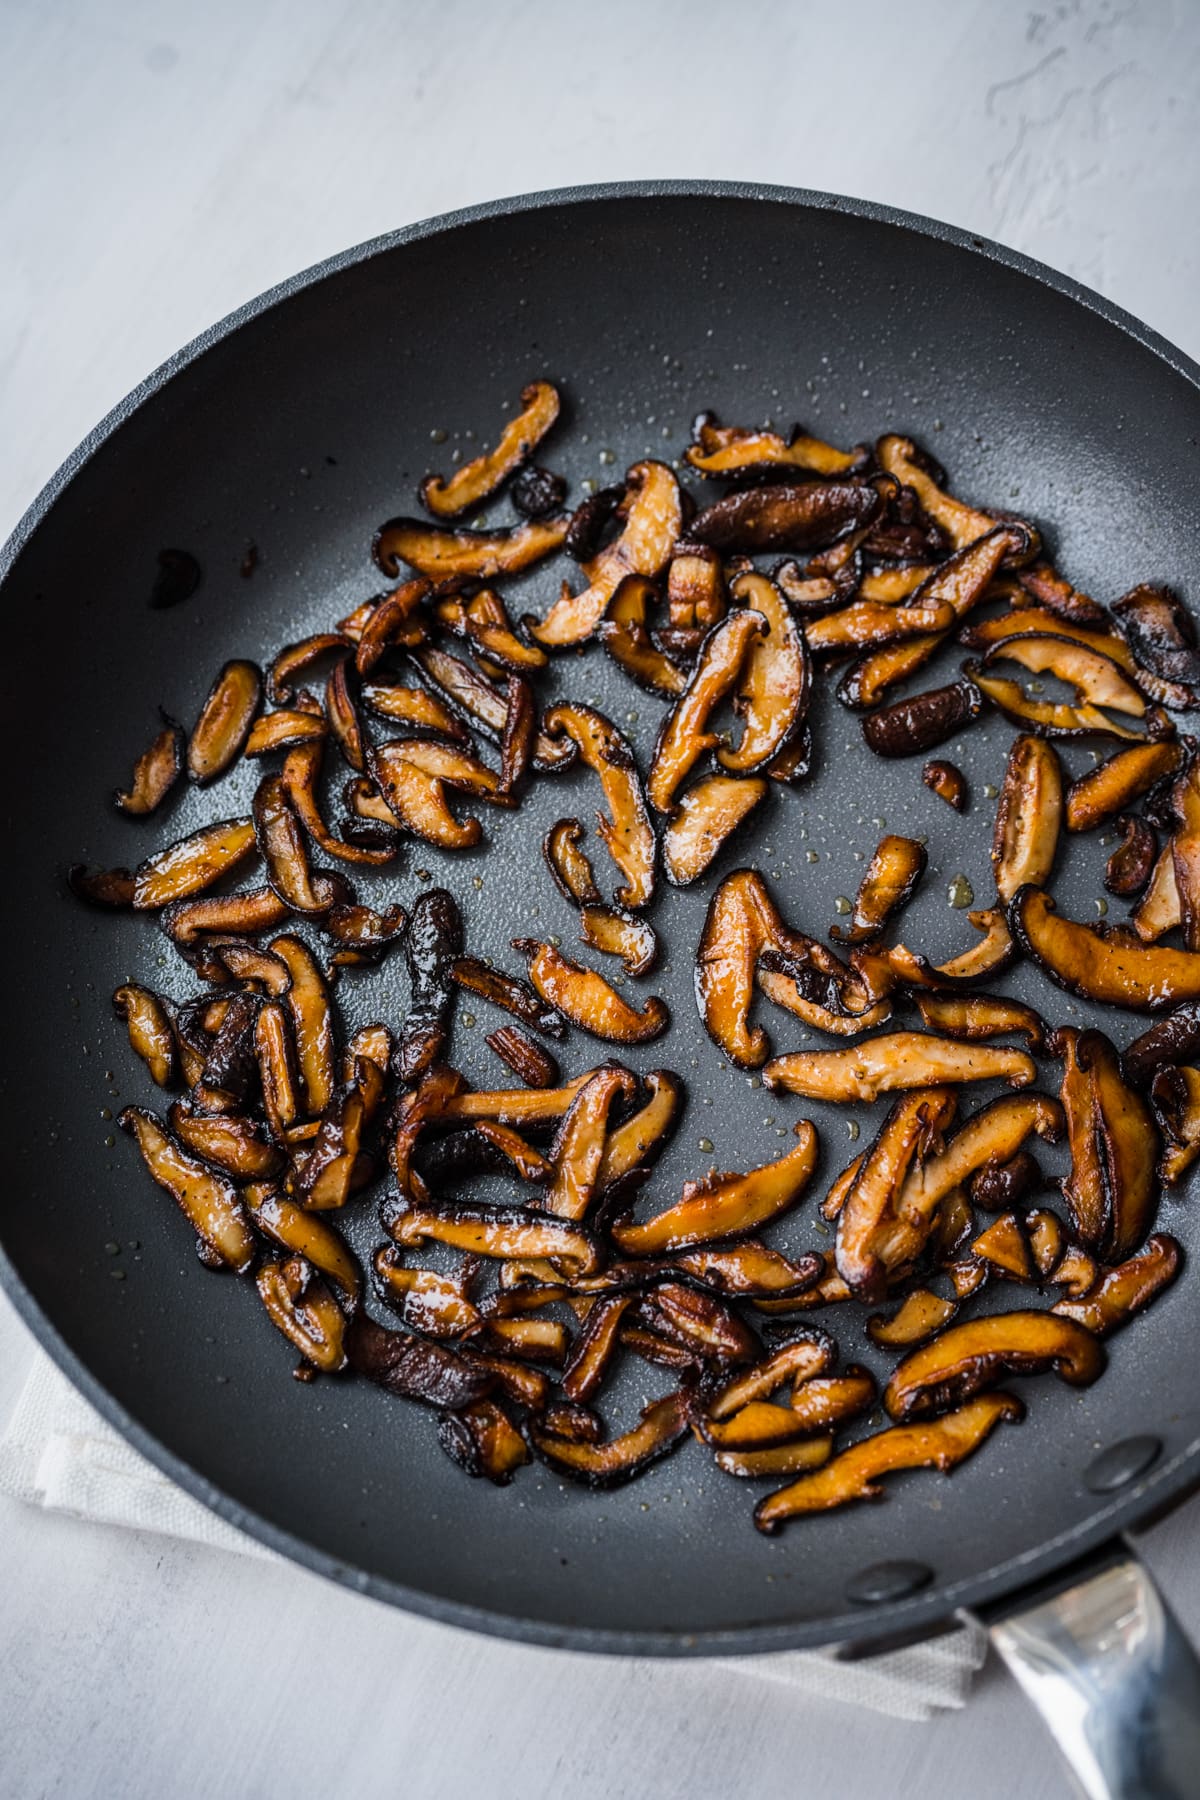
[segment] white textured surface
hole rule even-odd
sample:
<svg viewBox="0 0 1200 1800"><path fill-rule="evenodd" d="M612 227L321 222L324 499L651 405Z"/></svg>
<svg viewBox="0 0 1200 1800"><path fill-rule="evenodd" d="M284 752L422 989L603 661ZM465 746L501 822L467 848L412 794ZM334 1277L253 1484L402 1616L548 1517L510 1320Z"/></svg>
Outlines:
<svg viewBox="0 0 1200 1800"><path fill-rule="evenodd" d="M831 188L934 214L1007 241L1087 281L1199 355L1197 194L1200 14L1188 0L1103 5L1047 0L1037 9L953 0L843 5L754 0L639 3L294 0L0 1L0 534L86 430L160 359L243 299L332 251L411 219L501 193L574 182L661 175L725 176ZM814 1791L841 1800L879 1794L1047 1800L1066 1788L1043 1735L1007 1681L989 1665L966 1712L916 1728L694 1666L601 1662L498 1644L398 1616L295 1570L43 1514L0 1504L0 1792L5 1796L255 1796L331 1792L446 1800L480 1787L499 1797L689 1796ZM1200 1502L1151 1532L1145 1550L1189 1631L1200 1637ZM33 1352L22 1326L0 1306L0 1414L15 1401Z"/></svg>

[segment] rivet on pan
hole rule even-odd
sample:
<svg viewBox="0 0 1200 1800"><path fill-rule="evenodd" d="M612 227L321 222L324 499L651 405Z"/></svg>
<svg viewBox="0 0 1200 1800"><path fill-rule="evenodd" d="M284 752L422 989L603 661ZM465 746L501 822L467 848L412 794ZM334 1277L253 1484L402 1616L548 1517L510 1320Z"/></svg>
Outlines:
<svg viewBox="0 0 1200 1800"><path fill-rule="evenodd" d="M1120 1441L1100 1453L1084 1471L1083 1484L1089 1491L1099 1494L1112 1492L1126 1485L1148 1470L1159 1457L1162 1450L1161 1439L1151 1435L1138 1435Z"/></svg>
<svg viewBox="0 0 1200 1800"><path fill-rule="evenodd" d="M869 1566L850 1579L846 1585L846 1593L851 1601L861 1604L881 1604L903 1598L920 1590L933 1580L933 1571L925 1564L913 1561L888 1561Z"/></svg>

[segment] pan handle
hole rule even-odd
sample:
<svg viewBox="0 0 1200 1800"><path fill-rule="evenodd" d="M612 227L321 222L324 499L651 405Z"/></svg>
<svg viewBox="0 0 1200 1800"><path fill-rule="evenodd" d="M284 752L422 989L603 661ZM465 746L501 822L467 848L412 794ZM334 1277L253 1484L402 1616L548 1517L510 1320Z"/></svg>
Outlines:
<svg viewBox="0 0 1200 1800"><path fill-rule="evenodd" d="M1053 1581L1032 1588L985 1615L991 1641L1049 1728L1089 1800L1186 1800L1200 1792L1200 1662L1141 1562L1124 1542L1117 1542L1076 1564Z"/></svg>

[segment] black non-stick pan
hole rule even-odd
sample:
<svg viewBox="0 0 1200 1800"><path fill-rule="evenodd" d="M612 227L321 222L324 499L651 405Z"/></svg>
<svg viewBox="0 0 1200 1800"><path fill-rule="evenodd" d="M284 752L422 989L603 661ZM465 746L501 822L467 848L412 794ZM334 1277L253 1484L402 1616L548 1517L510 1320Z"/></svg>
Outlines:
<svg viewBox="0 0 1200 1800"><path fill-rule="evenodd" d="M1037 519L1074 582L1108 601L1142 578L1200 594L1200 370L1097 296L989 242L875 206L777 189L667 183L521 198L422 224L339 257L244 308L159 370L82 444L23 520L3 557L4 1177L0 1232L7 1289L48 1351L139 1449L222 1516L302 1563L364 1592L454 1623L577 1650L714 1655L840 1642L862 1645L934 1628L962 1608L1011 1613L1016 1593L1049 1583L1041 1612L997 1629L1027 1672L1039 1658L1066 1683L1095 1625L1108 1721L1123 1709L1113 1670L1124 1657L1147 1709L1171 1696L1172 1633L1120 1538L1200 1480L1200 1323L1194 1259L1174 1288L1113 1344L1109 1372L1083 1393L1049 1379L1016 1384L1030 1410L948 1480L922 1473L893 1481L888 1501L806 1520L767 1541L751 1527L752 1494L688 1448L624 1490L596 1497L535 1468L502 1491L465 1479L440 1450L429 1418L363 1382L292 1382L292 1354L243 1284L206 1273L182 1224L111 1123L121 1103L150 1099L108 998L124 977L189 992L179 960L146 920L88 912L65 892L69 862L127 863L199 820L243 809L255 776L243 766L218 794L189 792L151 826L119 818L105 802L155 728L157 705L189 721L223 659L264 658L378 590L368 546L379 521L412 507L418 478L493 430L525 381L544 373L562 384L569 410L544 454L575 492L644 455L678 455L698 407L737 421L802 421L841 443L902 429L933 448L959 492ZM886 824L929 836L931 870L904 937L941 956L963 946L966 928L945 890L962 873L988 903L989 803L960 820L920 784L920 763L869 758L852 717L824 698L817 709L818 768L808 789L774 795L760 822L695 890L666 893L655 915L668 952L654 984L675 1015L670 1037L629 1058L687 1075L689 1112L650 1192L661 1197L712 1162L735 1169L770 1159L802 1107L722 1064L696 1017L691 968L704 907L719 874L747 860L767 871L791 920L822 935ZM595 804L586 773L538 782L520 812L491 826L487 851L449 859L417 846L376 890L412 899L422 867L461 896L471 948L511 963L511 937L571 928L537 853L550 820ZM597 700L647 754L661 711L596 650L556 665L547 687ZM404 1012L402 957L341 985L351 1018ZM1054 887L1064 911L1093 917L1104 851L1076 843ZM955 749L977 792L1000 775L1010 728L985 721ZM187 550L204 572L196 593L169 609L149 605L165 548ZM1085 1022L1090 1012L1025 966L1008 983L1058 1022ZM460 1013L453 1055L482 1086L502 1072ZM850 1159L844 1116L814 1107L829 1174ZM545 609L559 574L535 569L509 589L515 612ZM1164 1201L1161 1220L1195 1259L1200 1224L1188 1199ZM859 1317L829 1315L847 1358L872 1361ZM820 1246L814 1199L787 1241ZM371 1201L352 1227L362 1250L379 1239ZM1179 1720L1141 1751L1169 1760ZM1119 1630L1107 1631L1118 1582L1129 1597ZM1125 1042L1145 1021L1105 1020ZM1074 1710L1095 1740L1096 1706Z"/></svg>

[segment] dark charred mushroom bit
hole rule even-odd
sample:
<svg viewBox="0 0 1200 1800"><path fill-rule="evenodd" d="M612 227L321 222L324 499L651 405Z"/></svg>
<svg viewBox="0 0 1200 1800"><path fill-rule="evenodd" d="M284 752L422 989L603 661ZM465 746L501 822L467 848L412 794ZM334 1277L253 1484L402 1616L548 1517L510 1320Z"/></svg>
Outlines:
<svg viewBox="0 0 1200 1800"><path fill-rule="evenodd" d="M114 866L71 866L66 883L81 902L161 930L154 988L114 967L113 1003L145 1090L119 1119L207 1269L237 1274L304 1381L365 1379L426 1410L426 1428L465 1476L503 1487L535 1462L595 1490L631 1481L677 1450L739 1480L783 1482L753 1512L758 1530L882 1494L891 1472L953 1469L1024 1409L996 1384L1049 1371L1080 1387L1102 1375L1105 1345L1180 1277L1182 1250L1158 1225L1159 1205L1200 1167L1200 747L1177 721L1200 707L1200 639L1184 601L1151 581L1101 605L1046 559L1033 526L952 492L947 475L906 436L843 449L810 433L695 419L689 441L570 506L566 479L532 460L568 411L559 385L533 379L478 454L420 482L420 516L382 523L369 549L383 574L270 658L224 662L187 733L170 718L132 737L115 808L150 841ZM796 1105L749 1166L677 1165L686 1081L637 1047L685 1041L662 998L629 985L691 956L698 1014L729 1082L848 1109L857 1153L817 1173L831 1146ZM864 747L884 758L942 756L892 776L912 791L830 926L786 860L816 768L847 752L818 683L860 716ZM920 939L927 859L975 935L942 961ZM526 857L534 818L548 875L527 909L486 877L504 834ZM947 850L969 801L958 744L972 733L971 813L991 830L992 903L970 911L983 864ZM1057 872L1090 856L1099 919L1073 919L1055 903ZM185 552L163 552L154 605L186 599L201 573ZM485 905L506 915L522 973L483 953L475 933ZM596 668L627 689L631 733L589 700ZM153 831L188 778L187 825ZM228 774L239 799L205 808L203 789ZM1072 1025L1062 989L1106 1010ZM781 825L774 844L743 829L752 818ZM720 866L738 832L750 867ZM654 1398L625 1411L640 1369ZM559 804L540 790L577 764ZM874 765L859 751L866 811ZM1109 920L1100 885L1129 915Z"/></svg>

